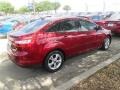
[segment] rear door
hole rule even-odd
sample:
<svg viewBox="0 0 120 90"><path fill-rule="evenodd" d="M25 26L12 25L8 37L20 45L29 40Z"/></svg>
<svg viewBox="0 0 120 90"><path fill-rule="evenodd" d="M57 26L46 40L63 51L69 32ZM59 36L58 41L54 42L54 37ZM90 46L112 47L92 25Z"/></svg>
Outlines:
<svg viewBox="0 0 120 90"><path fill-rule="evenodd" d="M50 41L51 40L54 44L56 42L57 45L59 43L64 44L62 48L64 48L65 51L68 57L69 56L74 55L78 53L78 42L77 35L78 29L75 25L75 22L72 20L63 20L61 21L56 23L46 32L48 32L46 36L48 37L48 41Z"/></svg>

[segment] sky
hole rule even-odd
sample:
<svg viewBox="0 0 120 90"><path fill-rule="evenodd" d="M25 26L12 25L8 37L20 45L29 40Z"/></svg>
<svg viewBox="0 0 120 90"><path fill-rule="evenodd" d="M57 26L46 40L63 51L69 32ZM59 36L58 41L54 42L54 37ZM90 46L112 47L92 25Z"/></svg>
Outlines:
<svg viewBox="0 0 120 90"><path fill-rule="evenodd" d="M66 5L70 5L72 9L72 11L82 11L80 12L87 11L93 12L100 11L120 11L120 0L49 0L47 1L55 2L56 1L61 3L61 7L60 10L62 10L63 6ZM28 3L32 1L33 0L0 0L0 1L4 1L9 2L17 9L21 7L21 6L28 5ZM36 2L43 1L45 0L35 0Z"/></svg>

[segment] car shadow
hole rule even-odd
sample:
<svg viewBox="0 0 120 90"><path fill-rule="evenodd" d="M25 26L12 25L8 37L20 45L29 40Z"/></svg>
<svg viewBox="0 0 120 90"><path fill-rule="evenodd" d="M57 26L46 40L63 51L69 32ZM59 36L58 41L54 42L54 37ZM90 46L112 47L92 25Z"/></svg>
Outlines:
<svg viewBox="0 0 120 90"><path fill-rule="evenodd" d="M5 60L7 61L4 61L0 67L0 79L4 79L8 77L18 80L24 79L23 80L31 77L35 77L36 76L38 72L44 72L40 74L42 74L45 73L43 69L41 68L23 68L16 65L9 60Z"/></svg>
<svg viewBox="0 0 120 90"><path fill-rule="evenodd" d="M90 51L76 55L69 58L68 57L66 61L65 59L65 64L69 65L70 64L76 61L73 60L79 60L81 62L83 59L84 58L93 54L97 52L97 50L92 50L94 51Z"/></svg>
<svg viewBox="0 0 120 90"><path fill-rule="evenodd" d="M113 34L112 37L116 38L120 38L120 34Z"/></svg>

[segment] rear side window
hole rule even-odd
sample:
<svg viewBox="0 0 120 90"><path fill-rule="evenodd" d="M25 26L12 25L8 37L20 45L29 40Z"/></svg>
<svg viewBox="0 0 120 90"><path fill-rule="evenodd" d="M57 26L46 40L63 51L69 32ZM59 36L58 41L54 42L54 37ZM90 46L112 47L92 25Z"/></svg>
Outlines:
<svg viewBox="0 0 120 90"><path fill-rule="evenodd" d="M88 21L82 20L80 20L81 28L82 26L88 30L94 30L96 26L97 25Z"/></svg>
<svg viewBox="0 0 120 90"><path fill-rule="evenodd" d="M76 20L66 20L61 22L60 22L54 25L48 30L46 31L49 32L61 32L66 31L71 32L78 31L80 27L80 23Z"/></svg>
<svg viewBox="0 0 120 90"><path fill-rule="evenodd" d="M50 22L51 21L45 20L38 20L36 21L31 23L22 28L21 31L25 33L30 33L35 31L39 28Z"/></svg>

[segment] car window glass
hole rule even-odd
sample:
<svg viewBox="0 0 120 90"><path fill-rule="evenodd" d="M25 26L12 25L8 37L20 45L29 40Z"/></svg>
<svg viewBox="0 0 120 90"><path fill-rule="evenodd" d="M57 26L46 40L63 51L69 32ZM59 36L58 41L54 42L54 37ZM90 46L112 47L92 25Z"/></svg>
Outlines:
<svg viewBox="0 0 120 90"><path fill-rule="evenodd" d="M80 22L81 26L82 26L87 29L90 30L94 30L96 26L97 25L88 21L82 20L80 20Z"/></svg>
<svg viewBox="0 0 120 90"><path fill-rule="evenodd" d="M75 21L75 28L78 29L81 27L80 22L79 21Z"/></svg>
<svg viewBox="0 0 120 90"><path fill-rule="evenodd" d="M54 32L61 31L61 23L58 23L54 25L47 31L50 32Z"/></svg>
<svg viewBox="0 0 120 90"><path fill-rule="evenodd" d="M62 30L67 31L78 31L79 27L79 25L76 21L70 20L63 22L62 25Z"/></svg>
<svg viewBox="0 0 120 90"><path fill-rule="evenodd" d="M28 24L19 30L25 33L30 33L35 31L39 28L49 23L51 21L45 20L39 20L35 21L31 23Z"/></svg>
<svg viewBox="0 0 120 90"><path fill-rule="evenodd" d="M88 29L87 29L82 25L80 24L79 20L75 22L76 25L79 31L88 31Z"/></svg>
<svg viewBox="0 0 120 90"><path fill-rule="evenodd" d="M88 31L88 29L87 29L83 26L81 26L80 31Z"/></svg>

